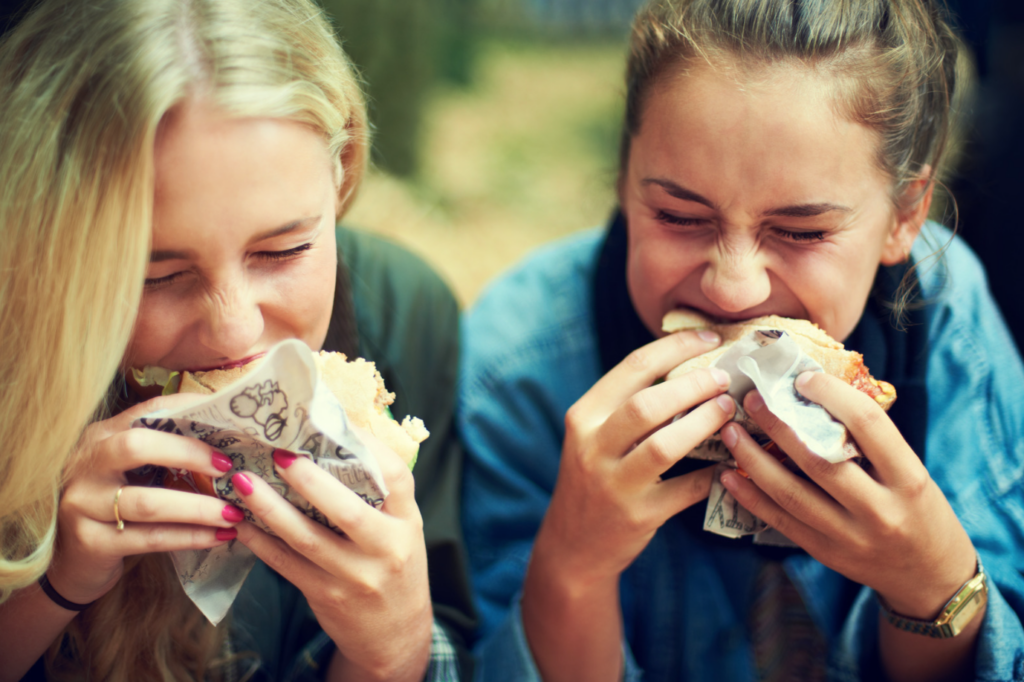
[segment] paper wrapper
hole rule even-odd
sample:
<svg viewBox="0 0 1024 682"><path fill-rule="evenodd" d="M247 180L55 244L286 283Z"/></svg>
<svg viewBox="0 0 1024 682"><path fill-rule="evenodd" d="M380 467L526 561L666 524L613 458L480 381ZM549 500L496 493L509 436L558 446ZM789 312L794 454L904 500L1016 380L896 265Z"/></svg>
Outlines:
<svg viewBox="0 0 1024 682"><path fill-rule="evenodd" d="M345 413L335 396L320 382L309 348L299 341L291 340L275 345L258 368L221 391L182 411L157 411L135 421L132 427L153 429L196 438L231 458L234 469L213 480L217 496L243 509L247 520L270 532L246 507L232 485L232 475L242 471L258 475L306 515L338 531L330 521L275 474L273 452L278 449L309 457L371 505L380 509L388 492L375 458L351 429ZM257 558L236 539L211 549L172 552L172 560L185 592L214 625L222 621ZM183 483L197 490L190 471L149 468L136 472L137 476L148 477L151 484L181 488Z"/></svg>
<svg viewBox="0 0 1024 682"><path fill-rule="evenodd" d="M773 414L792 428L811 451L831 462L840 462L858 454L855 444L849 438L846 428L832 417L824 408L803 398L794 387L795 378L804 371L823 371L821 366L807 355L791 337L781 330L759 330L738 341L712 365L728 373L731 379L728 393L736 402L735 421L748 428L754 425L741 406L743 397L751 390L756 388ZM686 456L719 462L715 472L705 517L704 530L734 538L755 534L755 544L792 545L790 541L741 506L720 482L720 474L727 468L736 468L736 464L716 433Z"/></svg>

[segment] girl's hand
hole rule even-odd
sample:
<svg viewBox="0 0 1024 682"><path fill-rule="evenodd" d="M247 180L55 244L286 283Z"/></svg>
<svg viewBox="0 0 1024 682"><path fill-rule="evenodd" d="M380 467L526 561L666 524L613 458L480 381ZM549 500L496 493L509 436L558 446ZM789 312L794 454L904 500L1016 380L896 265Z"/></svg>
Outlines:
<svg viewBox="0 0 1024 682"><path fill-rule="evenodd" d="M872 587L898 614L920 620L933 620L943 606L976 571L976 556L972 543L943 494L890 419L871 398L838 379L825 374L806 372L797 378L796 387L802 395L826 408L833 416L847 426L869 463L865 468L851 461L833 464L810 452L790 429L767 410L756 391L746 395L744 406L752 417L814 483L799 478L762 450L740 426L733 424L723 430L723 441L752 480L746 480L734 472L723 473L722 482L742 505L803 548L819 561L854 581Z"/></svg>
<svg viewBox="0 0 1024 682"><path fill-rule="evenodd" d="M57 592L74 603L88 603L101 597L115 585L122 574L124 557L138 554L209 548L226 542L236 536L234 526L244 517L238 509L213 497L171 490L128 485L126 472L147 464L186 469L216 478L232 467L229 459L198 440L157 431L129 428L134 419L159 409L176 409L195 401L197 397L177 395L157 398L141 403L110 419L90 425L83 434L72 460L59 508L57 550L47 575ZM117 531L113 504L119 488L118 511L125 526Z"/></svg>
<svg viewBox="0 0 1024 682"><path fill-rule="evenodd" d="M565 415L566 433L555 491L535 541L525 580L521 608L524 631L542 678L548 682L601 682L622 679L622 619L618 588L620 574L631 564L667 519L709 495L713 467L663 481L661 475L731 418L736 406L725 393L730 377L719 370L696 370L672 381L651 385L679 364L716 347L721 339L709 332L683 332L664 337L633 352L592 387ZM670 424L675 415L688 414Z"/></svg>
<svg viewBox="0 0 1024 682"><path fill-rule="evenodd" d="M686 332L667 336L637 350L609 372L570 409L565 417L566 434L556 487L534 547L534 562L543 561L578 586L616 577L629 566L667 519L709 495L712 468L662 481L661 475L702 441L721 428L732 415L736 406L724 393L728 386L729 376L719 370L695 370L678 379L652 385L680 363L715 348L720 343L716 334ZM689 412L672 424L673 416Z"/></svg>
<svg viewBox="0 0 1024 682"><path fill-rule="evenodd" d="M236 490L243 495L249 509L276 533L276 538L245 522L239 528L239 539L269 566L303 591L321 626L339 648L329 671L329 679L422 680L429 658L433 617L421 516L414 497L414 477L399 456L367 432L359 434L376 455L390 493L379 512L308 458L275 453L276 473L344 532L344 536L310 519L258 477L239 473L233 479Z"/></svg>

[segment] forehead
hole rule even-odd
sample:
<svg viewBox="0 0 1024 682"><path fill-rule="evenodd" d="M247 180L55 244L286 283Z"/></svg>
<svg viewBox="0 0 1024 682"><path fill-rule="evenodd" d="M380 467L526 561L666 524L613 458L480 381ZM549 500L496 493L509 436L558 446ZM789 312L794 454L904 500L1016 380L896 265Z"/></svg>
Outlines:
<svg viewBox="0 0 1024 682"><path fill-rule="evenodd" d="M189 101L172 110L161 124L155 144L154 236L169 230L175 233L205 228L237 227L248 230L265 230L304 216L322 213L324 197L333 193L333 172L326 145L321 136L305 125L285 119L234 117L203 101Z"/></svg>
<svg viewBox="0 0 1024 682"><path fill-rule="evenodd" d="M688 176L699 174L709 182L724 181L741 184L748 191L785 192L809 195L829 193L839 187L888 186L887 178L876 162L880 141L875 131L840 114L836 105L836 83L823 71L793 61L753 67L729 61L712 64L694 61L668 70L652 86L646 100L640 128L631 145L630 171Z"/></svg>

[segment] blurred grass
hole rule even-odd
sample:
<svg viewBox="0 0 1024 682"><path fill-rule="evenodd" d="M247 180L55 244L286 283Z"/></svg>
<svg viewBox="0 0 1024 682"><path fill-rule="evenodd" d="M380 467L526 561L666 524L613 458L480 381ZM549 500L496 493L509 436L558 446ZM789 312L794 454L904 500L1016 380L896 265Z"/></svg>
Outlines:
<svg viewBox="0 0 1024 682"><path fill-rule="evenodd" d="M464 306L472 302L488 280L540 243L604 222L615 203L614 187L622 97L623 42L611 40L565 40L557 42L492 37L478 42L471 86L435 85L427 95L421 121L418 172L404 179L377 169L370 172L345 223L387 236L425 257L447 280Z"/></svg>

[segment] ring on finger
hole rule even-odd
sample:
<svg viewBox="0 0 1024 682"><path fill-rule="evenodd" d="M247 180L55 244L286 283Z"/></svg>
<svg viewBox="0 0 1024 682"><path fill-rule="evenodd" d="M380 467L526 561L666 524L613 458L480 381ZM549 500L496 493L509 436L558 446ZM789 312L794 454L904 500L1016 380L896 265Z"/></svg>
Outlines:
<svg viewBox="0 0 1024 682"><path fill-rule="evenodd" d="M123 532L125 525L124 521L121 517L119 511L119 501L122 491L125 486L121 485L117 490L113 499L113 508L114 518L116 522L116 529Z"/></svg>

